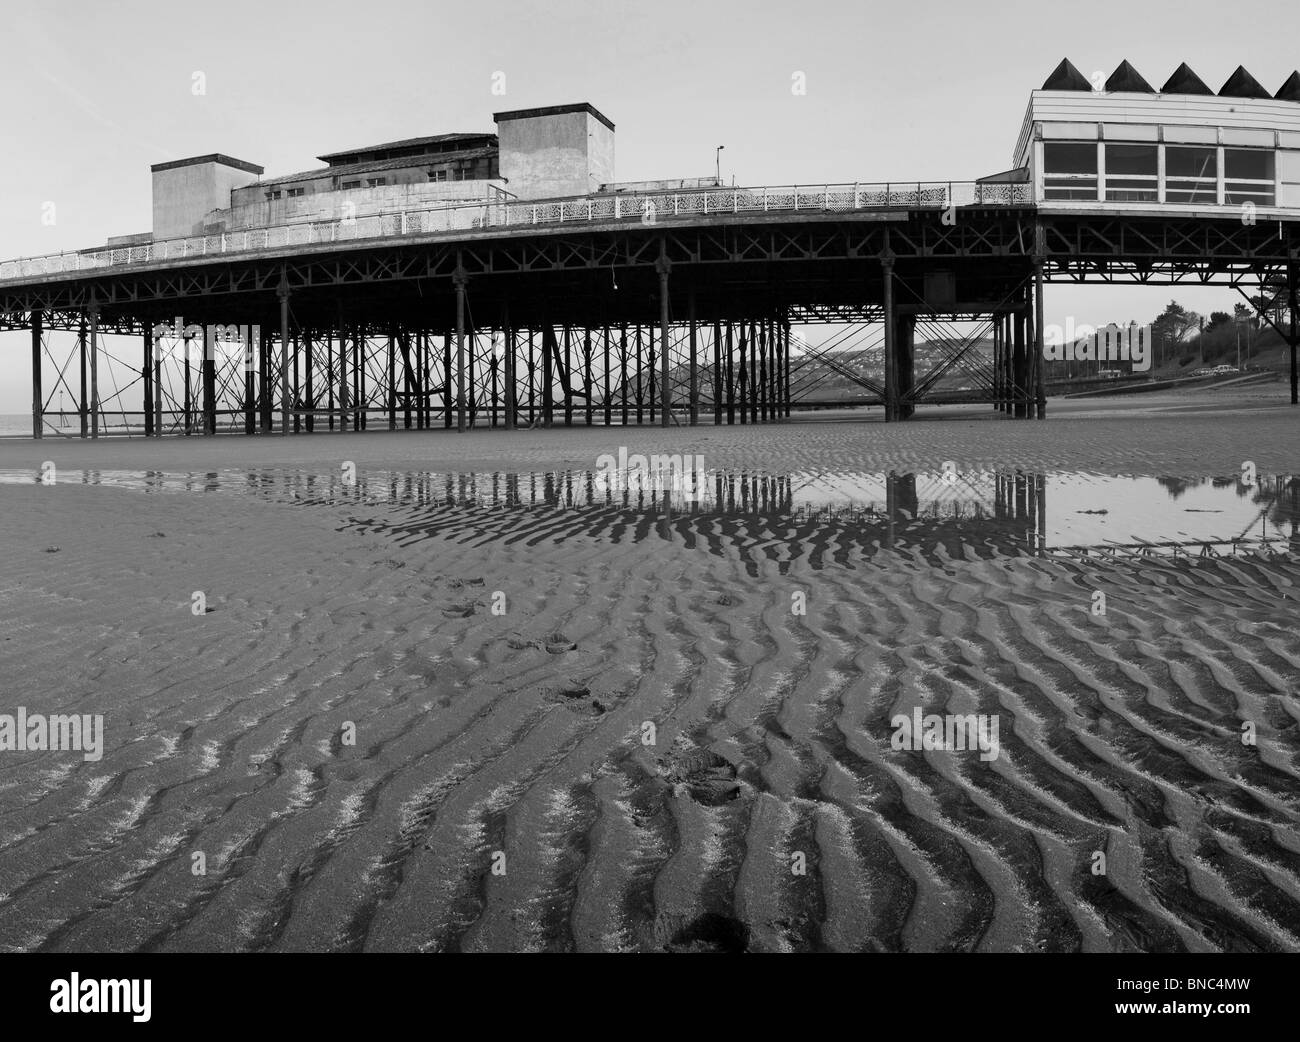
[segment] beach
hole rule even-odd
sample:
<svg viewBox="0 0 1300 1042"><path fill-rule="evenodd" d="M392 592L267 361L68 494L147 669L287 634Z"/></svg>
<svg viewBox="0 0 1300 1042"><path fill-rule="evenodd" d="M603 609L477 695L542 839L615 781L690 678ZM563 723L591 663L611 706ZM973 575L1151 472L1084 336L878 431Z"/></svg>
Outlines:
<svg viewBox="0 0 1300 1042"><path fill-rule="evenodd" d="M973 408L890 425L831 414L776 426L325 433L289 437L0 441L0 667L7 679L1 711L103 717L103 755L36 749L0 753L0 949L14 951L1048 951L1300 950L1300 557L1285 499L1264 508L1271 542L1203 552L1053 556L1053 532L1092 532L1110 477L1240 481L1245 462L1269 489L1295 474L1297 414L1276 384L1264 390L1050 404L1047 422L1004 422ZM704 502L590 486L599 456L699 454L709 474ZM898 715L996 718L997 751L897 747ZM818 513L834 490L880 486L879 506ZM1169 543L1202 518L1186 511L1133 536ZM950 469L966 483L949 497L941 475ZM1063 516L1061 487L1083 489Z"/></svg>

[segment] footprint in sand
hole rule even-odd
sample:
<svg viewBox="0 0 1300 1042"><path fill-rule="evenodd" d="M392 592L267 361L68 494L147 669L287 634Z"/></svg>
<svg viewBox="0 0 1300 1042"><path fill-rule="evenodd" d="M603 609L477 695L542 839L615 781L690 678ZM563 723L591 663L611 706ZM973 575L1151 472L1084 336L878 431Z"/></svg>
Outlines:
<svg viewBox="0 0 1300 1042"><path fill-rule="evenodd" d="M676 787L681 785L692 799L705 806L718 806L736 799L740 794L736 766L721 756L708 750L697 750L677 758L666 773L666 779Z"/></svg>
<svg viewBox="0 0 1300 1042"><path fill-rule="evenodd" d="M470 602L450 605L442 609L442 614L447 617L465 618L474 615L477 607L476 603Z"/></svg>
<svg viewBox="0 0 1300 1042"><path fill-rule="evenodd" d="M561 654L576 649L577 645L562 633L556 632L546 636L540 643L549 654Z"/></svg>
<svg viewBox="0 0 1300 1042"><path fill-rule="evenodd" d="M449 580L449 586L453 589L459 589L468 586L482 586L484 583L484 579L480 577L478 578L461 579L455 578Z"/></svg>
<svg viewBox="0 0 1300 1042"><path fill-rule="evenodd" d="M653 947L673 953L743 953L748 950L749 930L744 923L733 917L714 912L707 912L693 918L680 914L660 913L655 919L650 929Z"/></svg>
<svg viewBox="0 0 1300 1042"><path fill-rule="evenodd" d="M563 634L557 632L540 639L527 638L517 633L505 637L508 646L514 650L523 650L533 648L541 649L553 655L564 654L577 648L576 642L572 641Z"/></svg>
<svg viewBox="0 0 1300 1042"><path fill-rule="evenodd" d="M579 682L571 681L546 691L545 696L548 701L565 706L571 710L591 716L601 716L609 709L604 702L591 696L590 688Z"/></svg>

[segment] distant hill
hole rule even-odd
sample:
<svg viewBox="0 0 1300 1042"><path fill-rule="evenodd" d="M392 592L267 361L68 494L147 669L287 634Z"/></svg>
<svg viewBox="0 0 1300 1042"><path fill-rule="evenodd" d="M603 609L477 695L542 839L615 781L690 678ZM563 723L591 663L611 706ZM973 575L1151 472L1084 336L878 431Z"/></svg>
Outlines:
<svg viewBox="0 0 1300 1042"><path fill-rule="evenodd" d="M797 395L807 389L809 398L819 400L851 399L868 395L867 391L836 370L842 367L858 377L880 384L884 378L882 349L878 348L868 351L857 349L825 351L826 361L813 357L791 360L796 367L792 376L792 390ZM939 366L960 341L954 341L952 347L945 347L944 342L927 340L915 344L914 369L917 379ZM967 387L972 389L977 386L976 381L959 362L936 383L936 390L954 391ZM974 342L965 358L983 365L992 364L993 339L985 338Z"/></svg>

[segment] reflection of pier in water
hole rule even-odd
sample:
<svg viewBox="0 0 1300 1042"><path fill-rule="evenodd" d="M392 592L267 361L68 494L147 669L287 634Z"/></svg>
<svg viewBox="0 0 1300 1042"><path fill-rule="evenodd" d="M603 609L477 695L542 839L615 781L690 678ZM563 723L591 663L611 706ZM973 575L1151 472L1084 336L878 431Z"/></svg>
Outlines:
<svg viewBox="0 0 1300 1042"><path fill-rule="evenodd" d="M351 506L350 523L410 543L436 535L467 544L561 542L578 536L627 543L655 537L722 556L738 553L754 575L763 559L776 562L783 573L795 559L818 569L828 562L844 565L886 550L905 551L933 560L1025 555L1114 560L1153 557L1210 557L1262 550L1300 552L1300 478L1273 477L1250 487L1235 479L1107 478L1095 475L1009 472L890 474L836 473L782 475L713 471L695 487L639 487L624 473L607 489L596 471L447 472L367 471L319 474L279 471L189 473L64 470L58 483L114 485L146 491L249 494L304 505ZM1081 504L1114 509L1129 499L1148 512L1107 526L1086 515L1108 513L1108 509L1074 509ZM1139 522L1151 539L1112 538L1109 533ZM1194 537L1183 530L1199 515L1219 516ZM0 473L0 481L41 481L39 472ZM391 508L381 516L360 516L366 506ZM1048 488L1055 489L1056 506L1049 525ZM1200 508L1178 504L1190 492Z"/></svg>
<svg viewBox="0 0 1300 1042"><path fill-rule="evenodd" d="M1255 536L1251 529L1225 538L1119 542L1099 539L1054 545L1048 542L1048 476L1021 472L995 472L951 479L942 474L855 475L855 497L843 503L818 502L817 480L739 472L711 472L691 499L680 490L604 488L594 472L570 471L544 473L394 474L381 481L370 479L350 490L364 500L403 503L418 516L376 525L408 543L436 535L473 543L562 541L579 536L632 543L652 536L721 555L738 552L755 575L761 559L773 560L784 573L791 561L804 558L815 569L829 562L844 565L884 550L904 550L930 559L1029 555L1113 559L1154 556L1214 556L1258 549L1300 549L1298 481L1281 477L1262 482L1252 493L1264 531Z"/></svg>
<svg viewBox="0 0 1300 1042"><path fill-rule="evenodd" d="M381 530L407 543L438 536L468 543L560 542L577 536L632 543L652 536L723 556L739 552L751 574L757 574L759 557L775 561L783 573L792 560L803 558L815 569L829 562L843 564L889 549L910 549L938 558L941 545L948 556L1018 554L1041 546L1046 480L1040 475L992 475L989 502L970 496L952 497L943 509L928 500L923 514L917 475L881 475L881 501L821 506L799 502L795 478L751 473L710 473L691 499L680 489L603 488L595 473L570 471L530 474L393 475L383 481L368 479L347 490L366 502L398 502L417 515L407 520L356 520L366 529Z"/></svg>

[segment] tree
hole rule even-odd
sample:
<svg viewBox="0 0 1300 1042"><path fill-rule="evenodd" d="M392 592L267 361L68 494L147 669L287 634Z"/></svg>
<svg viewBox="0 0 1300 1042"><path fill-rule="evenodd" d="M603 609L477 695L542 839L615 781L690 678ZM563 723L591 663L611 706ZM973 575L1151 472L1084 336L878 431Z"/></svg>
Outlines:
<svg viewBox="0 0 1300 1042"><path fill-rule="evenodd" d="M1209 332L1232 321L1232 316L1225 312L1219 311L1215 311L1210 314L1206 329Z"/></svg>
<svg viewBox="0 0 1300 1042"><path fill-rule="evenodd" d="M1153 321L1152 326L1153 333L1157 341L1167 340L1171 346L1181 345L1193 332L1200 331L1201 315L1184 308L1172 299L1164 312Z"/></svg>

